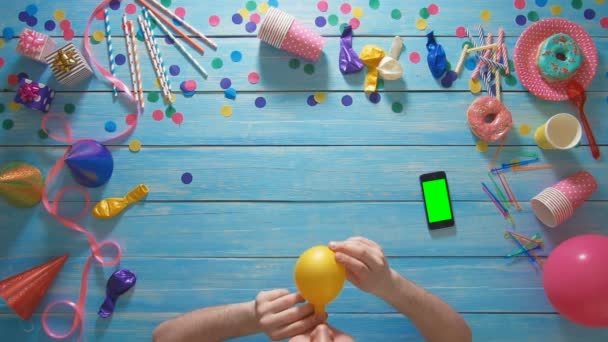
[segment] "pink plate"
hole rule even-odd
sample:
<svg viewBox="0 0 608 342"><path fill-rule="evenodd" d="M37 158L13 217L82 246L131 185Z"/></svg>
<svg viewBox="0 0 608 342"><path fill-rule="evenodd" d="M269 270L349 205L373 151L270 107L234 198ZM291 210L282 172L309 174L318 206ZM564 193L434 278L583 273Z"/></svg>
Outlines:
<svg viewBox="0 0 608 342"><path fill-rule="evenodd" d="M548 82L542 77L536 64L537 51L539 46L542 42L553 34L562 33L566 34L573 38L581 48L584 56L582 64L580 68L575 75L571 78L577 81L586 89L594 78L597 69L598 59L596 46L588 33L579 25L569 20L556 18L541 20L527 28L521 35L516 44L514 52L514 58L515 68L519 78L524 86L532 93L536 96L548 100L559 101L568 100L566 88L567 81Z"/></svg>

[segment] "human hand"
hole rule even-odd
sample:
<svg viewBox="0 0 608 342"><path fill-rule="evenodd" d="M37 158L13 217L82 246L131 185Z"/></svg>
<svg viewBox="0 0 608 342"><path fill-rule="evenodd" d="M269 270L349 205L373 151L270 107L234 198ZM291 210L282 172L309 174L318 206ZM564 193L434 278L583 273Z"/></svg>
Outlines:
<svg viewBox="0 0 608 342"><path fill-rule="evenodd" d="M329 248L336 253L336 260L340 263L345 266L348 280L357 287L362 290L383 298L389 293L392 285L392 272L382 249L377 243L368 239L361 237L352 237L347 240L340 242L330 242Z"/></svg>
<svg viewBox="0 0 608 342"><path fill-rule="evenodd" d="M285 289L277 289L269 291L263 291L258 294L255 301L255 314L260 328L271 340L280 340L292 337L310 330L325 320L325 316L319 316L314 314L314 307L309 303L302 305L296 305L305 301L301 294L291 293Z"/></svg>

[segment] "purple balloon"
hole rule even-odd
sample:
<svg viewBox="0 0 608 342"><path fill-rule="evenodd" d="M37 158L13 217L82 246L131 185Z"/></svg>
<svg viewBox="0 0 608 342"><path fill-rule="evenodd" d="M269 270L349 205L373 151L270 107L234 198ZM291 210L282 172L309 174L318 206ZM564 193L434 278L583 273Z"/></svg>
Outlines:
<svg viewBox="0 0 608 342"><path fill-rule="evenodd" d="M361 71L363 67L363 63L357 54L352 47L352 27L349 25L344 28L340 40L339 67L340 71L344 74L348 74L355 73Z"/></svg>
<svg viewBox="0 0 608 342"><path fill-rule="evenodd" d="M119 269L109 277L106 287L106 297L99 310L98 315L103 318L109 317L114 311L118 297L126 292L136 284L136 275L132 272L126 269Z"/></svg>

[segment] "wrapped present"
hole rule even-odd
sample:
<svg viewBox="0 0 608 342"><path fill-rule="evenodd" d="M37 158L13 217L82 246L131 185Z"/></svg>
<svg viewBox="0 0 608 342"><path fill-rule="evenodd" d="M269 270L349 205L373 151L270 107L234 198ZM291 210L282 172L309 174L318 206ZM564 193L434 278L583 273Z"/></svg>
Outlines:
<svg viewBox="0 0 608 342"><path fill-rule="evenodd" d="M46 63L46 58L51 52L55 50L56 45L52 38L42 33L26 28L21 32L16 49L18 53L24 56L41 62Z"/></svg>
<svg viewBox="0 0 608 342"><path fill-rule="evenodd" d="M19 87L16 95L14 99L15 102L22 104L29 108L37 110L42 112L47 113L53 100L55 92L46 85L42 83L36 82L26 78L21 78L19 82Z"/></svg>
<svg viewBox="0 0 608 342"><path fill-rule="evenodd" d="M57 79L59 83L67 85L75 85L92 76L93 72L81 53L71 41L65 46L53 52L46 57L46 60L50 65L54 75Z"/></svg>

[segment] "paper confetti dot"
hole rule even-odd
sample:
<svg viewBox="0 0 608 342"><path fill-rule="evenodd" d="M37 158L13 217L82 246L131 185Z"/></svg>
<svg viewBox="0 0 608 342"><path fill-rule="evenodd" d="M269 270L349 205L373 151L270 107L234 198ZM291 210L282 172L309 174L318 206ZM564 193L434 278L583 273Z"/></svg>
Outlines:
<svg viewBox="0 0 608 342"><path fill-rule="evenodd" d="M483 153L487 152L488 148L488 143L484 141L481 140L476 143L476 147L477 151Z"/></svg>
<svg viewBox="0 0 608 342"><path fill-rule="evenodd" d="M254 11L257 7L257 3L254 1L248 1L245 6L248 11Z"/></svg>
<svg viewBox="0 0 608 342"><path fill-rule="evenodd" d="M349 14L351 10L351 5L348 3L343 3L340 7L340 11L344 14Z"/></svg>
<svg viewBox="0 0 608 342"><path fill-rule="evenodd" d="M306 64L303 69L306 74L310 75L314 74L315 70L315 68L313 64Z"/></svg>
<svg viewBox="0 0 608 342"><path fill-rule="evenodd" d="M3 120L2 126L5 130L9 130L13 128L14 124L13 120L9 119L4 119L6 120Z"/></svg>
<svg viewBox="0 0 608 342"><path fill-rule="evenodd" d="M116 123L113 121L107 121L104 126L105 131L110 132L110 133L115 132L117 127L116 128Z"/></svg>
<svg viewBox="0 0 608 342"><path fill-rule="evenodd" d="M380 1L378 0L370 0L369 3L370 8L374 9L378 9L380 6Z"/></svg>
<svg viewBox="0 0 608 342"><path fill-rule="evenodd" d="M228 78L223 78L220 82L220 86L222 89L226 89L230 87L231 85L232 84L230 79Z"/></svg>
<svg viewBox="0 0 608 342"><path fill-rule="evenodd" d="M65 17L65 12L63 10L57 9L59 10L55 10L53 14L53 18L58 21L60 21L64 19Z"/></svg>
<svg viewBox="0 0 608 342"><path fill-rule="evenodd" d="M466 37L467 35L467 30L462 26L458 26L460 27L457 27L455 32L457 37L462 38Z"/></svg>
<svg viewBox="0 0 608 342"><path fill-rule="evenodd" d="M174 107L171 105L170 105L165 109L165 113L166 117L170 118L176 111Z"/></svg>
<svg viewBox="0 0 608 342"><path fill-rule="evenodd" d="M471 71L475 69L477 64L477 61L474 59L476 58L468 58L465 62L465 67L467 70L471 70Z"/></svg>
<svg viewBox="0 0 608 342"><path fill-rule="evenodd" d="M480 13L480 19L483 21L487 21L491 19L492 15L491 11L487 10L482 10Z"/></svg>
<svg viewBox="0 0 608 342"><path fill-rule="evenodd" d="M608 17L604 17L600 20L600 24L602 28L608 28Z"/></svg>
<svg viewBox="0 0 608 342"><path fill-rule="evenodd" d="M364 10L360 7L354 7L352 11L352 15L356 18L360 18L359 19L364 15Z"/></svg>
<svg viewBox="0 0 608 342"><path fill-rule="evenodd" d="M243 18L240 13L235 13L232 17L232 21L233 23L238 25L242 23L243 22Z"/></svg>
<svg viewBox="0 0 608 342"><path fill-rule="evenodd" d="M248 33L252 33L257 29L257 25L253 22L248 22L245 26L245 28Z"/></svg>
<svg viewBox="0 0 608 342"><path fill-rule="evenodd" d="M256 72L252 72L248 74L248 82L252 84L257 84L260 80L260 75Z"/></svg>
<svg viewBox="0 0 608 342"><path fill-rule="evenodd" d="M359 19L355 18L351 18L349 22L349 25L354 29L358 29L360 27L360 23Z"/></svg>
<svg viewBox="0 0 608 342"><path fill-rule="evenodd" d="M515 86L517 83L517 79L511 74L505 77L505 83L510 86Z"/></svg>
<svg viewBox="0 0 608 342"><path fill-rule="evenodd" d="M39 130L38 131L38 137L43 140L48 138L48 134L43 130L41 129Z"/></svg>
<svg viewBox="0 0 608 342"><path fill-rule="evenodd" d="M125 12L130 15L135 13L137 9L137 8L134 4L130 3L125 8Z"/></svg>
<svg viewBox="0 0 608 342"><path fill-rule="evenodd" d="M237 93L236 89L232 88L227 88L224 92L225 99L226 98L231 100L235 100L237 95Z"/></svg>
<svg viewBox="0 0 608 342"><path fill-rule="evenodd" d="M65 113L70 114L74 113L75 109L75 105L70 103L64 105L64 109Z"/></svg>
<svg viewBox="0 0 608 342"><path fill-rule="evenodd" d="M527 20L525 16L521 14L516 16L515 21L518 25L522 26L526 24Z"/></svg>
<svg viewBox="0 0 608 342"><path fill-rule="evenodd" d="M255 100L255 106L258 108L262 108L266 106L266 99L263 97L257 97Z"/></svg>
<svg viewBox="0 0 608 342"><path fill-rule="evenodd" d="M182 7L177 7L174 12L179 18L183 19L186 15L186 10Z"/></svg>
<svg viewBox="0 0 608 342"><path fill-rule="evenodd" d="M376 104L380 102L381 101L381 97L380 93L376 92L374 92L369 95L369 99L372 103Z"/></svg>
<svg viewBox="0 0 608 342"><path fill-rule="evenodd" d="M528 20L532 21L530 22L535 22L539 20L539 16L537 12L535 11L530 11L527 16Z"/></svg>
<svg viewBox="0 0 608 342"><path fill-rule="evenodd" d="M164 114L160 109L159 111L158 109L153 111L152 116L155 121L159 121L163 120L164 116Z"/></svg>
<svg viewBox="0 0 608 342"><path fill-rule="evenodd" d="M10 111L15 112L19 111L21 107L21 104L17 103L13 101L10 101L8 105Z"/></svg>
<svg viewBox="0 0 608 342"><path fill-rule="evenodd" d="M93 38L96 42L100 42L104 39L105 35L103 31L99 30L98 30L94 32L92 36Z"/></svg>
<svg viewBox="0 0 608 342"><path fill-rule="evenodd" d="M171 119L175 124L180 125L183 123L184 117L183 119L183 114L179 112L175 112L171 117Z"/></svg>
<svg viewBox="0 0 608 342"><path fill-rule="evenodd" d="M391 107L392 111L395 113L401 113L403 110L403 104L399 102L394 102Z"/></svg>
<svg viewBox="0 0 608 342"><path fill-rule="evenodd" d="M278 7L278 0L269 0L267 1L269 6L274 7Z"/></svg>
<svg viewBox="0 0 608 342"><path fill-rule="evenodd" d="M430 14L427 8L422 8L419 10L419 14L421 18L426 19L430 16Z"/></svg>
<svg viewBox="0 0 608 342"><path fill-rule="evenodd" d="M180 71L180 67L177 65L172 65L169 67L169 71L172 76L175 76L179 75Z"/></svg>
<svg viewBox="0 0 608 342"><path fill-rule="evenodd" d="M69 20L65 19L61 21L59 25L62 30L67 30L71 28L71 22Z"/></svg>
<svg viewBox="0 0 608 342"><path fill-rule="evenodd" d="M329 6L327 2L328 1L319 1L317 4L317 9L322 12L326 12L327 11Z"/></svg>
<svg viewBox="0 0 608 342"><path fill-rule="evenodd" d="M137 121L137 114L131 113L126 116L125 119L126 124L130 126L135 124Z"/></svg>
<svg viewBox="0 0 608 342"><path fill-rule="evenodd" d="M327 20L330 25L332 26L336 26L338 23L339 19L337 15L331 14L333 15L328 16Z"/></svg>
<svg viewBox="0 0 608 342"><path fill-rule="evenodd" d="M120 8L121 0L111 0L109 4L109 7L113 10L118 10ZM168 6L170 5L166 5L164 6ZM169 1L170 3L170 0Z"/></svg>
<svg viewBox="0 0 608 342"><path fill-rule="evenodd" d="M561 15L562 11L562 7L559 5L554 5L550 7L550 11L552 15L557 16Z"/></svg>
<svg viewBox="0 0 608 342"><path fill-rule="evenodd" d="M259 14L257 13L255 13L250 16L250 21L256 24L259 24L261 20L261 18Z"/></svg>
<svg viewBox="0 0 608 342"><path fill-rule="evenodd" d="M220 24L220 20L219 16L215 15L211 15L208 20L210 26L214 27Z"/></svg>
<svg viewBox="0 0 608 342"><path fill-rule="evenodd" d="M183 82L183 88L187 91L195 91L197 87L197 82L194 80L188 80Z"/></svg>
<svg viewBox="0 0 608 342"><path fill-rule="evenodd" d="M536 5L540 7L544 7L547 3L548 0L535 0Z"/></svg>
<svg viewBox="0 0 608 342"><path fill-rule="evenodd" d="M15 74L11 74L7 76L7 81L9 85L16 85L19 81L19 76Z"/></svg>
<svg viewBox="0 0 608 342"><path fill-rule="evenodd" d="M320 28L324 27L326 24L327 23L325 17L321 16L319 16L315 18L315 25Z"/></svg>
<svg viewBox="0 0 608 342"><path fill-rule="evenodd" d="M117 65L121 65L125 64L126 60L126 58L124 54L120 53L115 56L114 60L116 64Z"/></svg>
<svg viewBox="0 0 608 342"><path fill-rule="evenodd" d="M515 0L514 3L515 8L520 9L520 10L526 7L526 1L524 0Z"/></svg>
<svg viewBox="0 0 608 342"><path fill-rule="evenodd" d="M63 37L64 39L69 41L73 39L75 35L75 31L68 29L63 32Z"/></svg>
<svg viewBox="0 0 608 342"><path fill-rule="evenodd" d="M410 62L411 62L415 64L419 63L421 58L419 53L417 52L412 52L411 54L410 52L409 58Z"/></svg>
<svg viewBox="0 0 608 342"><path fill-rule="evenodd" d="M428 10L429 14L433 15L437 15L439 12L439 6L435 4L432 4L428 6Z"/></svg>
<svg viewBox="0 0 608 342"><path fill-rule="evenodd" d="M594 10L592 9L587 9L584 11L584 15L585 19L590 20L594 19L596 14Z"/></svg>
<svg viewBox="0 0 608 342"><path fill-rule="evenodd" d="M526 124L522 124L521 126L520 124L519 131L520 135L527 135L531 132L531 128L530 126Z"/></svg>
<svg viewBox="0 0 608 342"><path fill-rule="evenodd" d="M482 89L482 87L481 82L477 79L470 79L469 82L469 88L471 92L471 93L476 94L480 93Z"/></svg>
<svg viewBox="0 0 608 342"><path fill-rule="evenodd" d="M582 8L583 3L582 0L572 0L571 4L574 9L578 9Z"/></svg>
<svg viewBox="0 0 608 342"><path fill-rule="evenodd" d="M5 64L5 59L2 57L0 57L0 68L2 68Z"/></svg>
<svg viewBox="0 0 608 342"><path fill-rule="evenodd" d="M5 27L2 32L2 34L5 40L10 40L13 38L14 38L15 33L13 28L9 27Z"/></svg>
<svg viewBox="0 0 608 342"><path fill-rule="evenodd" d="M264 14L268 11L269 7L268 3L264 1L260 5L259 3L258 9L260 13Z"/></svg>
<svg viewBox="0 0 608 342"><path fill-rule="evenodd" d="M3 113L5 111L5 107L4 104L0 103L0 113Z"/></svg>
<svg viewBox="0 0 608 342"><path fill-rule="evenodd" d="M166 7L167 7L171 6L172 0L161 0L161 4Z"/></svg>
<svg viewBox="0 0 608 342"><path fill-rule="evenodd" d="M422 18L419 18L416 22L416 24L415 25L418 30L425 30L427 28L428 24L426 20Z"/></svg>
<svg viewBox="0 0 608 342"><path fill-rule="evenodd" d="M52 20L47 20L44 25L44 26L47 31L51 31L55 29L56 27L56 23Z"/></svg>
<svg viewBox="0 0 608 342"><path fill-rule="evenodd" d="M230 57L233 62L240 62L242 59L242 53L239 51L235 51L237 50L233 51L232 50Z"/></svg>
<svg viewBox="0 0 608 342"><path fill-rule="evenodd" d="M128 146L129 146L129 150L134 153L136 153L140 151L142 146L142 144L139 140L135 139L131 141L130 142Z"/></svg>
<svg viewBox="0 0 608 342"><path fill-rule="evenodd" d="M186 172L182 174L181 179L182 183L185 184L190 184L192 182L193 178L192 174L188 172Z"/></svg>
<svg viewBox="0 0 608 342"><path fill-rule="evenodd" d="M402 15L401 11L398 9L393 9L391 12L391 18L395 20L397 20L401 19Z"/></svg>
<svg viewBox="0 0 608 342"><path fill-rule="evenodd" d="M158 92L154 91L153 91L148 94L147 98L149 102L154 103L158 101L160 97Z"/></svg>
<svg viewBox="0 0 608 342"><path fill-rule="evenodd" d="M250 14L249 15L249 11L244 8L240 8L242 9L239 9L238 14L240 14L242 18L246 20L248 19Z"/></svg>
<svg viewBox="0 0 608 342"><path fill-rule="evenodd" d="M293 69L295 69L299 68L300 64L300 61L297 59L291 59L289 62L289 67Z"/></svg>
<svg viewBox="0 0 608 342"><path fill-rule="evenodd" d="M317 92L314 94L314 98L316 102L321 103L325 102L327 98L327 94L322 92Z"/></svg>
<svg viewBox="0 0 608 342"><path fill-rule="evenodd" d="M315 100L314 95L311 95L307 97L307 104L312 107L316 106L319 103Z"/></svg>
<svg viewBox="0 0 608 342"><path fill-rule="evenodd" d="M232 106L228 105L225 105L221 107L220 111L221 115L225 117L229 117L232 116L233 112L233 110Z"/></svg>
<svg viewBox="0 0 608 342"><path fill-rule="evenodd" d="M221 58L217 57L212 60L211 65L213 69L218 69L222 68L223 64L223 62Z"/></svg>
<svg viewBox="0 0 608 342"><path fill-rule="evenodd" d="M341 100L342 105L347 107L352 105L353 101L352 97L349 95L344 95Z"/></svg>

